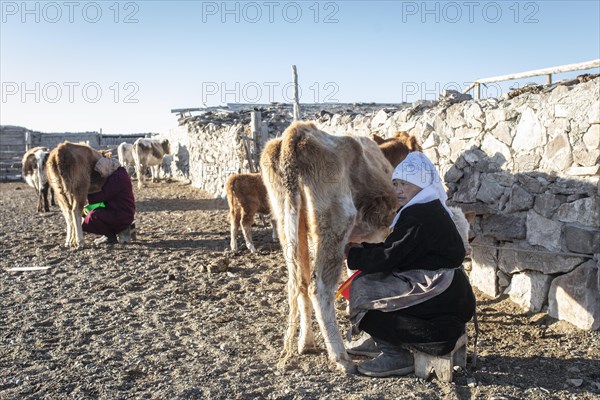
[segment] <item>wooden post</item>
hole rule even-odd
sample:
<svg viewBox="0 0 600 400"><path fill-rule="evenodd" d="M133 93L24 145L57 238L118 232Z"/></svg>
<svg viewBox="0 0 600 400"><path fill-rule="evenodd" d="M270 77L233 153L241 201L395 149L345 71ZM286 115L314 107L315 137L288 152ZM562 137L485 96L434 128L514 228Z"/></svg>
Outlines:
<svg viewBox="0 0 600 400"><path fill-rule="evenodd" d="M475 100L479 100L481 96L481 85L478 83L476 83L475 86L475 90L474 92L475 96Z"/></svg>
<svg viewBox="0 0 600 400"><path fill-rule="evenodd" d="M24 134L25 142L25 151L29 151L31 149L32 141L32 136L30 131L26 130L25 130Z"/></svg>
<svg viewBox="0 0 600 400"><path fill-rule="evenodd" d="M253 160L256 167L257 165L257 170L260 163L260 154L262 150L262 134L261 129L262 121L261 116L262 116L261 112L253 111L251 114L251 123L250 125L253 143L254 143Z"/></svg>
<svg viewBox="0 0 600 400"><path fill-rule="evenodd" d="M298 80L296 66L292 64L292 71L294 87L294 94L293 115L293 120L296 121L300 120L299 96L298 91Z"/></svg>
<svg viewBox="0 0 600 400"><path fill-rule="evenodd" d="M245 151L249 169L251 173L256 173L257 171L254 166L254 162L250 148L248 141L249 139L243 132L241 135Z"/></svg>
<svg viewBox="0 0 600 400"><path fill-rule="evenodd" d="M551 85L552 83L552 74L550 73L546 75L546 81L547 85Z"/></svg>

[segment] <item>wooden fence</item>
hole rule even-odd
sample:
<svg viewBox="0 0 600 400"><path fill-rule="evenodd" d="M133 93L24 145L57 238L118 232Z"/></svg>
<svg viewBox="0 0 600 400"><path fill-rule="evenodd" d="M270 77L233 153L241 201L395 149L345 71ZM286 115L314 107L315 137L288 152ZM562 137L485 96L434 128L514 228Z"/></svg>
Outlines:
<svg viewBox="0 0 600 400"><path fill-rule="evenodd" d="M40 146L47 147L51 149L55 147L66 140L73 142L85 142L94 148L99 149L116 149L119 144L123 142L132 143L140 137L150 137L152 134L110 135L102 134L98 132L64 133L46 133L31 131L23 127L5 125L0 127L0 181L12 181L21 179L22 158L25 152L34 147Z"/></svg>
<svg viewBox="0 0 600 400"><path fill-rule="evenodd" d="M552 84L552 74L583 70L591 69L600 67L600 59L590 61L541 69L519 73L505 75L481 79L479 79L472 83L468 88L463 91L463 93L467 93L472 89L474 89L474 97L476 100L481 98L481 85L486 85L484 84L511 80L522 79L530 77L546 75L547 79L546 84Z"/></svg>

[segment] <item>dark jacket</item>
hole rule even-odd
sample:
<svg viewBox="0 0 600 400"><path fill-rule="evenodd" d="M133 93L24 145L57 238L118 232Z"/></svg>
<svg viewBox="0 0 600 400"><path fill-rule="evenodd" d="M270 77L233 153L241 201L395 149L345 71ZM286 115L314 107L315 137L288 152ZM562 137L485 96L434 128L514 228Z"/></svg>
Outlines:
<svg viewBox="0 0 600 400"><path fill-rule="evenodd" d="M92 193L88 194L88 202L91 204L104 202L106 207L106 211L110 211L115 220L127 225L133 221L135 212L135 203L130 176L123 167L119 167L116 171L107 178L100 192Z"/></svg>
<svg viewBox="0 0 600 400"><path fill-rule="evenodd" d="M465 250L463 241L453 221L438 199L427 203L411 205L402 212L391 233L384 242L375 244L363 243L361 247L351 248L348 254L347 262L349 269L359 269L367 273L417 269L436 270L442 268L456 268L461 266L465 256Z"/></svg>

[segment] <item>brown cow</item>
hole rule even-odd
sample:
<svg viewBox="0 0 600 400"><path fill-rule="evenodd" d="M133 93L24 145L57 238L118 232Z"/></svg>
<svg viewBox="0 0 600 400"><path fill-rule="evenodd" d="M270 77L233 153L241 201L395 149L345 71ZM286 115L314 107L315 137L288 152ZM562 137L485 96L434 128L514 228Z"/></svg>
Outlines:
<svg viewBox="0 0 600 400"><path fill-rule="evenodd" d="M396 132L389 139L384 139L376 134L372 134L371 137L379 146L379 147L393 167L396 167L407 156L409 152L416 151L422 151L422 149L418 142L417 138L405 132Z"/></svg>
<svg viewBox="0 0 600 400"><path fill-rule="evenodd" d="M289 313L283 353L279 365L283 366L292 353L295 333L298 327L298 313L300 318L299 354L316 347L311 322L313 308L330 357L341 371L353 372L356 367L347 354L336 321L334 305L334 293L340 278L345 244L349 242L378 242L385 238L398 206L391 179L392 167L374 142L367 137L332 136L318 129L313 123L295 122L281 136L268 142L261 156L262 175L277 222L279 238L288 268L288 291Z"/></svg>
<svg viewBox="0 0 600 400"><path fill-rule="evenodd" d="M67 231L65 246L75 248L84 244L82 225L82 211L87 202L87 194L100 190L105 180L94 169L96 163L102 156L99 152L87 145L64 142L51 151L47 163L47 170L50 186L54 191L60 208L66 221Z"/></svg>
<svg viewBox="0 0 600 400"><path fill-rule="evenodd" d="M240 224L242 227L242 231L247 247L253 254L257 251L253 244L251 228L255 214L270 215L271 213L266 188L259 173L252 174L237 174L230 176L227 180L225 185L229 207L229 214L231 230L231 237L230 246L233 251L237 250L237 240ZM273 241L277 240L275 220L271 219L271 226L273 230Z"/></svg>
<svg viewBox="0 0 600 400"><path fill-rule="evenodd" d="M36 190L38 199L37 204L37 211L40 212L49 211L48 193L49 187L46 169L46 164L49 154L49 149L45 147L36 147L27 151L24 155L22 161L22 175L27 184ZM52 199L51 198L52 205L55 205L54 194L50 188Z"/></svg>

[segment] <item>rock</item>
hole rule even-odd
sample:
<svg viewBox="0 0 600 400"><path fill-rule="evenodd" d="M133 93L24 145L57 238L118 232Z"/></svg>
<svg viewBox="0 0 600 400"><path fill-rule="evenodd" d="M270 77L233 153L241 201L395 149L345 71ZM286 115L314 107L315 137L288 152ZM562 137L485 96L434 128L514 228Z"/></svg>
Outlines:
<svg viewBox="0 0 600 400"><path fill-rule="evenodd" d="M529 210L533 205L534 201L534 197L527 191L519 185L515 184L511 188L508 202L505 211L510 213L525 210Z"/></svg>
<svg viewBox="0 0 600 400"><path fill-rule="evenodd" d="M583 381L583 379L568 379L567 381L571 386L580 387L582 385Z"/></svg>
<svg viewBox="0 0 600 400"><path fill-rule="evenodd" d="M456 104L449 107L446 111L446 118L445 122L449 125L450 128L454 129L466 126L466 122L462 115L462 105ZM436 126L436 131L439 131L437 127Z"/></svg>
<svg viewBox="0 0 600 400"><path fill-rule="evenodd" d="M485 121L485 114L482 110L480 106L477 102L470 102L466 104L463 113L466 120L476 121L480 123Z"/></svg>
<svg viewBox="0 0 600 400"><path fill-rule="evenodd" d="M467 168L463 171L464 175L460 181L457 191L454 195L453 199L457 202L468 203L475 202L480 183L480 174L478 171L474 171L470 168Z"/></svg>
<svg viewBox="0 0 600 400"><path fill-rule="evenodd" d="M428 135L426 140L423 142L422 147L423 149L427 149L436 146L438 146L440 142L439 136L437 135L435 131L433 131Z"/></svg>
<svg viewBox="0 0 600 400"><path fill-rule="evenodd" d="M528 153L536 148L546 144L546 140L545 131L533 109L526 107L522 113L516 128L514 139L512 143L512 147L515 151Z"/></svg>
<svg viewBox="0 0 600 400"><path fill-rule="evenodd" d="M464 94L458 91L454 90L444 90L439 97L439 103L445 105L458 103L470 100L472 100L472 96L468 94Z"/></svg>
<svg viewBox="0 0 600 400"><path fill-rule="evenodd" d="M554 214L558 207L566 201L566 196L562 195L556 195L549 193L543 193L535 196L535 200L533 208L537 213L547 218L551 218Z"/></svg>
<svg viewBox="0 0 600 400"><path fill-rule="evenodd" d="M472 242L471 269L469 276L470 282L481 291L494 298L500 294L496 280L497 275L496 275L498 260L497 255L498 251L496 249L492 248L477 246L477 244L492 245L495 243L484 239L477 238Z"/></svg>
<svg viewBox="0 0 600 400"><path fill-rule="evenodd" d="M469 139L474 138L480 135L482 130L464 127L461 127L456 129L455 128L454 134L453 136L458 139Z"/></svg>
<svg viewBox="0 0 600 400"><path fill-rule="evenodd" d="M444 175L444 181L447 182L455 183L459 181L462 177L464 175L461 169L458 168L454 165L452 165Z"/></svg>
<svg viewBox="0 0 600 400"><path fill-rule="evenodd" d="M500 141L509 146L512 144L513 138L514 123L505 121L501 121L492 129L491 134Z"/></svg>
<svg viewBox="0 0 600 400"><path fill-rule="evenodd" d="M510 215L499 214L482 218L481 223L481 227L484 235L499 241L509 241L525 239L526 237L526 215L522 213L518 214Z"/></svg>
<svg viewBox="0 0 600 400"><path fill-rule="evenodd" d="M591 124L600 124L600 101L595 101L590 108L588 115L588 123Z"/></svg>
<svg viewBox="0 0 600 400"><path fill-rule="evenodd" d="M528 173L537 170L541 159L540 155L534 152L529 152L513 157L513 171L515 172Z"/></svg>
<svg viewBox="0 0 600 400"><path fill-rule="evenodd" d="M600 196L595 196L593 197L589 197L561 205L558 209L557 214L557 219L560 221L569 223L576 222L583 226L596 227L600 225Z"/></svg>
<svg viewBox="0 0 600 400"><path fill-rule="evenodd" d="M572 113L568 107L564 104L556 104L554 107L554 117L557 118L568 118Z"/></svg>
<svg viewBox="0 0 600 400"><path fill-rule="evenodd" d="M542 159L542 167L547 170L561 172L567 169L572 163L571 148L567 134L562 133L558 135L547 144Z"/></svg>
<svg viewBox="0 0 600 400"><path fill-rule="evenodd" d="M508 294L512 301L519 305L528 312L540 312L546 301L551 282L553 278L552 276L530 271L524 271L526 272L513 274L510 285L504 292Z"/></svg>
<svg viewBox="0 0 600 400"><path fill-rule="evenodd" d="M490 162L497 164L499 166L505 165L507 161L512 161L512 154L508 146L502 142L498 140L488 133L484 138L481 144L481 148L487 155L490 159Z"/></svg>
<svg viewBox="0 0 600 400"><path fill-rule="evenodd" d="M540 215L531 209L527 214L527 242L532 245L540 245L551 251L561 251L561 233L563 224L560 222L551 220Z"/></svg>
<svg viewBox="0 0 600 400"><path fill-rule="evenodd" d="M564 230L565 236L566 246L569 251L578 253L591 254L600 253L600 229L581 227L570 225L566 225Z"/></svg>
<svg viewBox="0 0 600 400"><path fill-rule="evenodd" d="M585 145L588 150L596 150L600 149L600 123L595 123L590 126L586 133L583 136L583 141Z"/></svg>
<svg viewBox="0 0 600 400"><path fill-rule="evenodd" d="M371 121L371 128L376 128L385 123L388 118L388 116L387 112L383 109L381 109L374 117Z"/></svg>
<svg viewBox="0 0 600 400"><path fill-rule="evenodd" d="M481 174L481 184L477 193L476 198L478 200L488 204L492 204L496 202L505 191L505 187L501 185L494 179L489 178L491 174Z"/></svg>
<svg viewBox="0 0 600 400"><path fill-rule="evenodd" d="M573 163L574 165L591 167L589 166L596 166L597 160L600 160L600 150L590 150L588 151L573 151L572 154Z"/></svg>
<svg viewBox="0 0 600 400"><path fill-rule="evenodd" d="M553 274L570 272L578 265L582 263L585 259L581 257L559 255L546 252L540 252L540 248L529 245L524 241L519 243L512 243L504 245L499 252L499 259L498 266L504 273L511 274L527 270L540 272L548 275Z"/></svg>
<svg viewBox="0 0 600 400"><path fill-rule="evenodd" d="M590 330L596 330L600 328L600 282L598 274L598 263L593 260L589 260L575 269L571 272L555 278L550 288L549 295L549 299L548 314L552 317L567 321L581 329Z"/></svg>
<svg viewBox="0 0 600 400"><path fill-rule="evenodd" d="M502 270L498 269L496 273L498 279L497 282L501 292L503 289L508 287L510 285L511 279L511 275L504 273Z"/></svg>
<svg viewBox="0 0 600 400"><path fill-rule="evenodd" d="M595 165L597 166L589 167L572 167L568 169L567 174L567 175L572 176L594 176L599 174L600 172L600 165Z"/></svg>

